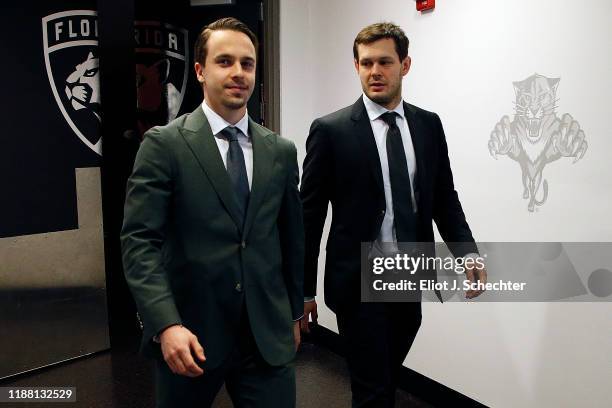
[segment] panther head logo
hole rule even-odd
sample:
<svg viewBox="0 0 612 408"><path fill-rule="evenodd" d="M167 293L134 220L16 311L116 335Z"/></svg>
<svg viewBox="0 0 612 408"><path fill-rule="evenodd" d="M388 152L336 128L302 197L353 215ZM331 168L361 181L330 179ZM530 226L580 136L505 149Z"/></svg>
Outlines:
<svg viewBox="0 0 612 408"><path fill-rule="evenodd" d="M100 116L98 112L100 104L99 87L99 59L89 52L86 59L81 63L76 66L74 71L70 74L66 80L65 92L66 96L70 102L71 107L76 111L84 109L90 110L100 122Z"/></svg>
<svg viewBox="0 0 612 408"><path fill-rule="evenodd" d="M138 63L136 65L137 107L137 120L138 132L141 139L144 133L153 126L165 124L176 117L180 107L182 96L175 86L168 80L169 78L171 63L168 58L163 58L150 64Z"/></svg>

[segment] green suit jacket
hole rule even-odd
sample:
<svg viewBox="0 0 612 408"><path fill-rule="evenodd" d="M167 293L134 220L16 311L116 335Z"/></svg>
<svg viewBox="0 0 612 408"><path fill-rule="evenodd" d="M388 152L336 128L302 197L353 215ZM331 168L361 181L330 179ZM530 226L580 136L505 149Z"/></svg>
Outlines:
<svg viewBox="0 0 612 408"><path fill-rule="evenodd" d="M148 131L137 154L132 174L128 181L127 194L121 240L125 277L134 297L143 325L142 351L147 355L160 355L160 348L151 338L170 324L181 323L195 334L204 348L207 359L203 367L209 369L219 366L234 346L245 302L255 341L262 356L271 365L287 364L294 356L293 322L303 314L303 273L304 239L301 204L297 187L299 176L296 150L293 143L248 119L253 149L253 172L251 192L244 227L238 224L239 217L235 194L210 127L201 107L193 112L182 116L163 127L156 127Z"/></svg>

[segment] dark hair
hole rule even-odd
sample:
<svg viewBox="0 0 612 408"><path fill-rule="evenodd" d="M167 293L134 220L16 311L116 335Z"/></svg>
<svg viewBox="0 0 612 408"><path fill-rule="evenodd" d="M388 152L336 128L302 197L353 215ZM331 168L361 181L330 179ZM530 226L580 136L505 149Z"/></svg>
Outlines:
<svg viewBox="0 0 612 408"><path fill-rule="evenodd" d="M354 41L353 48L353 53L355 60L359 59L357 46L360 44L370 44L381 39L390 38L394 40L395 48L401 62L407 57L408 53L409 41L403 30L398 26L389 22L382 22L369 25L363 28L357 35Z"/></svg>
<svg viewBox="0 0 612 408"><path fill-rule="evenodd" d="M194 48L194 56L195 62L198 62L204 66L207 54L207 43L213 31L222 30L229 30L243 33L248 36L254 46L256 54L258 49L258 40L254 33L249 29L247 25L239 20L232 17L227 17L215 21L203 27L196 40Z"/></svg>

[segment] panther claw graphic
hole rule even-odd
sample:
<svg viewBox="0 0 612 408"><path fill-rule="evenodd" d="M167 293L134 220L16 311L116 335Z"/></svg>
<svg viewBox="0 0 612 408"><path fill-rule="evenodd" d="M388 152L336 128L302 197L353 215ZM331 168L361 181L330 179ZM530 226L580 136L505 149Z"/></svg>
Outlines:
<svg viewBox="0 0 612 408"><path fill-rule="evenodd" d="M72 106L75 110L85 109L90 100L92 95L92 91L90 87L86 84L76 85L71 89L67 86L65 91L68 98L71 102Z"/></svg>
<svg viewBox="0 0 612 408"><path fill-rule="evenodd" d="M515 148L516 136L511 133L511 124L508 116L504 116L496 125L494 130L491 132L491 136L488 145L489 151L493 158L497 160L497 155L507 155Z"/></svg>
<svg viewBox="0 0 612 408"><path fill-rule="evenodd" d="M557 152L563 157L573 157L573 164L583 157L588 147L588 145L585 139L585 135L578 122L573 119L571 115L566 113L562 116L560 129L553 137L553 145Z"/></svg>

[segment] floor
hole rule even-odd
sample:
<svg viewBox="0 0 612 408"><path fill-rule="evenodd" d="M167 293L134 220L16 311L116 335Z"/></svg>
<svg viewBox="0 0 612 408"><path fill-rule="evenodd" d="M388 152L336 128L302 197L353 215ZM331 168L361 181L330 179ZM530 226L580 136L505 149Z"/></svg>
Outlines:
<svg viewBox="0 0 612 408"><path fill-rule="evenodd" d="M13 386L74 386L77 390L77 403L54 403L50 405L55 408L65 407L120 408L154 407L153 395L152 374L149 362L138 355L135 347L126 347L97 354L1 381L0 387ZM350 385L344 359L328 350L310 343L303 343L296 359L297 393L297 406L301 408L320 407L330 408L341 407L350 407ZM395 407L413 407L428 408L433 406L419 400L402 390L398 390ZM214 404L215 408L232 407L231 400L223 389ZM13 405L16 407L49 408L49 403L22 403ZM0 402L0 408L9 408L9 404Z"/></svg>

